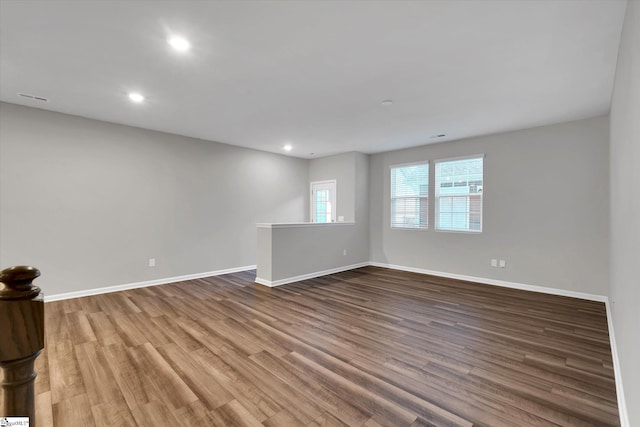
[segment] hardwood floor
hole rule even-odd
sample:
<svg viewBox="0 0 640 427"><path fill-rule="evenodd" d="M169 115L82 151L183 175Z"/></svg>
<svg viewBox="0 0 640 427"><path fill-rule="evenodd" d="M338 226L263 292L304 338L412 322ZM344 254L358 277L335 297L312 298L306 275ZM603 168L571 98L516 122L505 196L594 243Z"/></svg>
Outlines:
<svg viewBox="0 0 640 427"><path fill-rule="evenodd" d="M373 267L368 267L271 289L253 283L255 271L56 302L46 304L46 349L37 361L36 401L39 426L314 426L456 426L619 425L614 378L604 304L595 302L528 292Z"/></svg>

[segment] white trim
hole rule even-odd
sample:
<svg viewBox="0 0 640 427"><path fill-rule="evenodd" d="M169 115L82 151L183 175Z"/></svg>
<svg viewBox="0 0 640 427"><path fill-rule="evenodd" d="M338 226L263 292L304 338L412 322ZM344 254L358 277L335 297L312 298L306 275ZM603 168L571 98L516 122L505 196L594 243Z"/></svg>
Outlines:
<svg viewBox="0 0 640 427"><path fill-rule="evenodd" d="M609 335L610 339L610 344L612 355L615 380L618 407L621 427L630 427L630 423L626 406L626 402L623 389L622 376L614 332L610 303L608 299L605 302Z"/></svg>
<svg viewBox="0 0 640 427"><path fill-rule="evenodd" d="M426 227L422 228L400 227L395 227L391 226L390 229L390 230L395 231L399 230L400 231L409 231L424 232L428 232L430 228Z"/></svg>
<svg viewBox="0 0 640 427"><path fill-rule="evenodd" d="M206 272L193 274L173 277L133 283L85 290L51 295L45 295L45 302L49 302L82 297L126 290L165 284L178 282L208 277L256 269L256 265L245 266Z"/></svg>
<svg viewBox="0 0 640 427"><path fill-rule="evenodd" d="M389 165L389 169L405 167L419 165L427 165L429 169L429 173L430 171L430 164L431 160L429 158L428 160L416 161L407 163L395 164L391 164Z"/></svg>
<svg viewBox="0 0 640 427"><path fill-rule="evenodd" d="M255 227L259 228L278 229L283 228L293 228L316 227L336 226L349 225L355 225L355 222L349 222L341 221L343 222L319 223L304 222L300 223L257 223Z"/></svg>
<svg viewBox="0 0 640 427"><path fill-rule="evenodd" d="M255 281L256 283L270 287L274 287L305 280L318 277L336 273L354 269L368 266L371 263L367 262L363 262L359 263L346 266L338 267L331 269L306 274L273 281L268 280L256 277Z"/></svg>
<svg viewBox="0 0 640 427"><path fill-rule="evenodd" d="M435 165L435 163L452 161L479 158L485 159L486 155L485 153L479 153L477 154L466 155L453 157L434 159L433 161Z"/></svg>
<svg viewBox="0 0 640 427"><path fill-rule="evenodd" d="M471 234L482 234L482 230L471 230L453 229L435 228L434 226L434 231L438 233L450 233Z"/></svg>
<svg viewBox="0 0 640 427"><path fill-rule="evenodd" d="M431 275L493 285L523 290L577 298L602 302L607 302L608 298L606 296L559 289L538 286L500 280L471 276L436 271L419 268L395 265L371 261L368 265L379 267Z"/></svg>
<svg viewBox="0 0 640 427"><path fill-rule="evenodd" d="M327 180L323 180L315 181L311 181L310 184L331 184L336 183L337 185L337 180L335 179L331 179Z"/></svg>

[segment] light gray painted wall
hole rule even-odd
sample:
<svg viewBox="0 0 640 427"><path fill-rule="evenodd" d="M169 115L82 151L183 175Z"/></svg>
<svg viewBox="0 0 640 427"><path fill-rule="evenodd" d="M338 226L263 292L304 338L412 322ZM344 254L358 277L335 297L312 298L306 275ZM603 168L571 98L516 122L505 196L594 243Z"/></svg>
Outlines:
<svg viewBox="0 0 640 427"><path fill-rule="evenodd" d="M346 222L355 222L354 239L358 242L354 246L354 255L359 262L368 261L369 253L369 182L368 178L369 162L369 156L365 154L356 152L351 152L342 154L310 160L309 171L310 181L337 179L337 215L343 215Z"/></svg>
<svg viewBox="0 0 640 427"><path fill-rule="evenodd" d="M640 135L640 1L628 1L618 60L610 117L611 183L611 283L610 298L612 309L614 330L616 339L630 424L632 426L640 426L640 335L639 331L640 321Z"/></svg>
<svg viewBox="0 0 640 427"><path fill-rule="evenodd" d="M356 223L363 226L363 230L362 232L366 234L367 248L369 244L369 199L370 195L369 186L369 160L370 156L362 153L353 153L354 157L355 175L354 191L355 213Z"/></svg>
<svg viewBox="0 0 640 427"><path fill-rule="evenodd" d="M370 213L371 261L420 268L435 271L501 280L601 295L607 295L609 247L608 172L608 121L606 116L568 123L372 155L370 165ZM430 189L429 231L392 230L390 226L389 165L484 153L484 189L483 232L478 234L435 232L433 228L433 185ZM490 267L491 258L505 259L508 267L504 269Z"/></svg>
<svg viewBox="0 0 640 427"><path fill-rule="evenodd" d="M362 153L354 153L355 177L355 182L354 186L355 192L355 197L356 238L358 243L358 258L369 261L370 250L369 205L370 192L369 185L369 160L370 156Z"/></svg>
<svg viewBox="0 0 640 427"><path fill-rule="evenodd" d="M273 253L272 236L272 230L269 228L263 228L257 227L257 254L256 277L269 281L273 281L272 268Z"/></svg>
<svg viewBox="0 0 640 427"><path fill-rule="evenodd" d="M356 153L351 152L342 154L324 157L310 160L309 165L309 182L331 180L336 180L336 188L337 198L336 202L337 208L336 216L344 216L344 222L355 222L355 159Z"/></svg>
<svg viewBox="0 0 640 427"><path fill-rule="evenodd" d="M349 266L368 261L367 257L368 247L363 247L356 224L343 222L331 224L309 224L305 226L297 226L271 229L272 257L271 280L276 281ZM262 270L259 266L258 277L264 279L270 280L262 274ZM345 256L343 250L347 250L347 254Z"/></svg>
<svg viewBox="0 0 640 427"><path fill-rule="evenodd" d="M256 264L257 222L298 222L306 219L309 161L215 143L3 103L0 107L0 262L3 267L19 264L33 265L41 269L43 276L38 283L48 295L164 278ZM148 258L156 258L157 268L148 268Z"/></svg>
<svg viewBox="0 0 640 427"><path fill-rule="evenodd" d="M369 261L368 168L368 155L353 152L311 160L309 167L309 181L337 180L337 214L345 216L345 222L356 222L352 224L311 224L306 227L297 226L286 228L260 229L259 253L263 252L262 246L271 245L271 260L261 257L258 269L258 277L267 280L276 281L365 262ZM271 234L267 236L265 230L270 230ZM262 262L270 262L270 268Z"/></svg>

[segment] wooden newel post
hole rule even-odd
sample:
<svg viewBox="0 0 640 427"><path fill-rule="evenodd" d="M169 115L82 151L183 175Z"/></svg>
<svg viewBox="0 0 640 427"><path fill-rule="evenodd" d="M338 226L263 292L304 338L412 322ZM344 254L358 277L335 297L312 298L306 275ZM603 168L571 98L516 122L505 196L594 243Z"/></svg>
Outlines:
<svg viewBox="0 0 640 427"><path fill-rule="evenodd" d="M5 269L0 272L0 366L4 372L4 378L2 384L4 399L0 416L28 416L30 420L30 427L35 426L35 407L34 382L36 375L34 368L35 360L44 346L44 301L39 288L32 284L33 280L40 276L40 271L36 268L24 266L18 266Z"/></svg>

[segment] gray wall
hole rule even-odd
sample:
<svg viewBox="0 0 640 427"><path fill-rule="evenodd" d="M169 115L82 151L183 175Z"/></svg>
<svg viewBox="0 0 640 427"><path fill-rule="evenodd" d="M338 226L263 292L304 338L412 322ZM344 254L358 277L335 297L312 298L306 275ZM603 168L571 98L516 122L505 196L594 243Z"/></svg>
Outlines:
<svg viewBox="0 0 640 427"><path fill-rule="evenodd" d="M256 222L297 222L305 220L308 201L308 161L216 143L2 103L0 108L0 263L2 267L19 264L31 264L41 269L43 276L39 283L47 295L206 272L256 264ZM148 267L148 258L156 258L157 267Z"/></svg>
<svg viewBox="0 0 640 427"><path fill-rule="evenodd" d="M368 179L369 155L353 152L343 154L325 157L311 160L309 166L309 180L314 181L337 179L337 215L343 215L346 222L356 222L352 232L353 247L348 257L355 262L368 261L369 253L369 184Z"/></svg>
<svg viewBox="0 0 640 427"><path fill-rule="evenodd" d="M608 180L608 121L606 116L592 119L446 143L437 144L373 155L370 164L370 244L372 261L437 271L601 295L607 295L609 247ZM389 165L484 153L483 230L482 234L435 232L433 228L433 202L434 188L430 188L429 230L423 231L390 229ZM503 259L507 262L505 270L489 266L492 258ZM429 169L433 177L433 163Z"/></svg>
<svg viewBox="0 0 640 427"><path fill-rule="evenodd" d="M273 247L272 232L271 228L257 227L257 246L256 279L260 278L271 282L273 279Z"/></svg>
<svg viewBox="0 0 640 427"><path fill-rule="evenodd" d="M259 228L258 259L258 278L264 281L281 283L297 276L312 275L323 271L338 269L369 261L369 216L368 155L351 152L312 160L309 165L309 181L336 180L337 190L337 215L343 215L345 221L332 224L275 225L271 228Z"/></svg>
<svg viewBox="0 0 640 427"><path fill-rule="evenodd" d="M260 236L259 248L271 244L271 250L270 269L268 264L263 264L261 258L258 267L258 278L274 282L283 281L289 282L297 276L314 275L327 270L343 269L353 265L368 262L368 247L363 247L358 228L355 223L339 222L341 223L279 226L269 229L259 229ZM262 234L266 231L270 231L271 235Z"/></svg>
<svg viewBox="0 0 640 427"><path fill-rule="evenodd" d="M632 426L640 426L640 334L638 330L640 323L639 309L640 305L640 1L628 1L620 48L610 116L611 186L611 266L610 299L612 307L613 322L623 381L629 419Z"/></svg>
<svg viewBox="0 0 640 427"><path fill-rule="evenodd" d="M355 152L341 154L314 159L309 162L309 182L331 180L336 180L336 188L337 198L336 202L337 208L336 217L344 216L344 222L355 222Z"/></svg>

